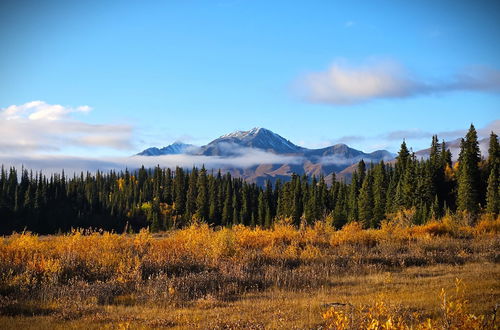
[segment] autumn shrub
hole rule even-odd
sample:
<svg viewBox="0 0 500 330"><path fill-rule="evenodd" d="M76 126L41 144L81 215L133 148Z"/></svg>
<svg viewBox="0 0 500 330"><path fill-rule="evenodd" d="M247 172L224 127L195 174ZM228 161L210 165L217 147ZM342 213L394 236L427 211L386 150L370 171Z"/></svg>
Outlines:
<svg viewBox="0 0 500 330"><path fill-rule="evenodd" d="M474 227L464 228L449 217L420 226L406 226L398 222L384 221L379 229L364 229L360 223L351 222L338 231L323 221L297 229L285 220L268 229L239 226L214 229L203 223L195 222L187 228L170 231L154 236L145 229L136 234L120 234L90 230L75 230L65 235L39 236L27 232L0 238L0 298L5 301L35 299L49 303L54 300L60 305L73 304L88 306L95 304L132 304L136 302L181 303L206 297L229 300L245 292L273 287L296 290L331 286L331 276L370 273L398 269L411 266L442 264L462 264L468 261L498 261L500 244L498 225L499 217L483 216Z"/></svg>
<svg viewBox="0 0 500 330"><path fill-rule="evenodd" d="M346 244L351 245L358 245L362 246L373 247L377 245L380 240L380 236L376 230L368 229L363 229L363 225L358 222L351 222L346 225L340 230L333 233L330 240L330 244L333 246L338 246Z"/></svg>
<svg viewBox="0 0 500 330"><path fill-rule="evenodd" d="M480 235L489 234L496 235L500 233L500 215L495 216L492 214L483 214L479 219L474 231L476 235Z"/></svg>
<svg viewBox="0 0 500 330"><path fill-rule="evenodd" d="M438 236L453 235L455 231L453 227L449 222L439 221L433 220L422 226L415 226L411 228L412 234L416 236L423 236L427 235L432 236Z"/></svg>

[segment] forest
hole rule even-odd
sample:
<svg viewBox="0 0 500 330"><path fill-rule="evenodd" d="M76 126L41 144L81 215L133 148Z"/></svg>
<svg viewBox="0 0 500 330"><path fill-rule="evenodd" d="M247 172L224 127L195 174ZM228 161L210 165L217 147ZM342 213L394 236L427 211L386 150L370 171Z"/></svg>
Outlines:
<svg viewBox="0 0 500 330"><path fill-rule="evenodd" d="M463 212L472 222L480 212L498 214L500 206L499 190L500 162L500 150L497 134L491 133L487 158L481 157L476 129L472 124L467 134L462 140L458 160L453 163L451 153L444 142L440 143L437 136L433 136L428 159L418 159L403 140L395 162L367 164L361 159L349 182L333 180L333 184L327 184L324 177L293 176L289 182L276 181L273 186L269 181L262 187L224 173L195 168L188 170L178 167L174 170L158 167L151 169L142 168L132 171L83 173L69 177L63 173L47 175L21 168L0 169L0 230L3 235L26 230L43 234L66 232L74 228L97 228L119 232L135 232L148 226L152 232L185 227L195 222L226 227L241 224L246 226L270 228L276 220L287 219L296 226L313 224L317 220L325 219L337 229L352 221L360 221L365 228L378 228L383 220L406 209L409 223L417 225L450 213Z"/></svg>

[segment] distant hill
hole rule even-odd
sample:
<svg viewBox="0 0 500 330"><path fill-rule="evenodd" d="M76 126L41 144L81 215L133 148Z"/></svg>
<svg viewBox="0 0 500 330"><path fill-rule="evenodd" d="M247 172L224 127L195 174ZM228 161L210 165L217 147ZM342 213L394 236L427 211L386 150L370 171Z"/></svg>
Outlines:
<svg viewBox="0 0 500 330"><path fill-rule="evenodd" d="M137 155L144 156L153 156L166 155L181 154L185 153L194 148L196 148L194 145L190 144L185 144L181 142L175 142L172 144L167 146L160 149L161 148L154 147L148 148L137 154Z"/></svg>

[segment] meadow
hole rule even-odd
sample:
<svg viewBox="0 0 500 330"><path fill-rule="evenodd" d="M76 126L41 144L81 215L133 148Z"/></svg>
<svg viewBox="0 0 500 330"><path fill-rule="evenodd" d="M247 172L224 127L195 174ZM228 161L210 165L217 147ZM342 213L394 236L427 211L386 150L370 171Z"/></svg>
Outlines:
<svg viewBox="0 0 500 330"><path fill-rule="evenodd" d="M3 236L0 243L0 328L34 329L39 328L65 329L70 328L194 328L237 329L241 328L330 329L496 329L499 325L498 304L500 300L500 217L484 215L473 225L464 224L458 215L449 215L421 226L409 226L399 221L383 222L380 229L364 229L358 222L351 222L338 231L326 221L320 221L311 226L295 227L286 219L276 222L271 229L250 228L239 225L231 228L212 228L203 223L195 223L187 228L152 234L147 229L135 234L119 234L97 230L74 230L68 234L39 236L26 232Z"/></svg>

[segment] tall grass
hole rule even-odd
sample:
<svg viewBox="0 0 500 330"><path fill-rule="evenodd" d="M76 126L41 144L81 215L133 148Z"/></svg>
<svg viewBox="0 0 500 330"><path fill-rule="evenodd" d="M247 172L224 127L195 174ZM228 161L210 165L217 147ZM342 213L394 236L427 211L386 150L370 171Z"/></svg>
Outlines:
<svg viewBox="0 0 500 330"><path fill-rule="evenodd" d="M412 266L455 265L470 262L498 262L500 247L500 217L483 216L474 227L464 225L449 216L421 226L408 227L396 222L385 222L380 229L365 230L359 223L351 223L337 231L324 222L318 222L311 226L298 229L282 221L269 230L239 226L231 228L214 229L205 224L198 223L184 229L154 235L145 230L137 234L119 234L99 231L75 230L68 234L42 237L29 233L22 233L0 238L0 313L6 315L34 314L39 315L55 313L64 319L78 317L87 313L94 313L96 306L109 304L122 305L153 304L159 306L186 306L195 300L206 299L220 301L231 301L248 292L258 292L271 288L299 291L332 286L332 277L355 275L397 270ZM347 318L351 324L361 317L331 309L325 315L326 324L336 324ZM384 316L385 322L400 322ZM405 316L404 323L410 318Z"/></svg>

